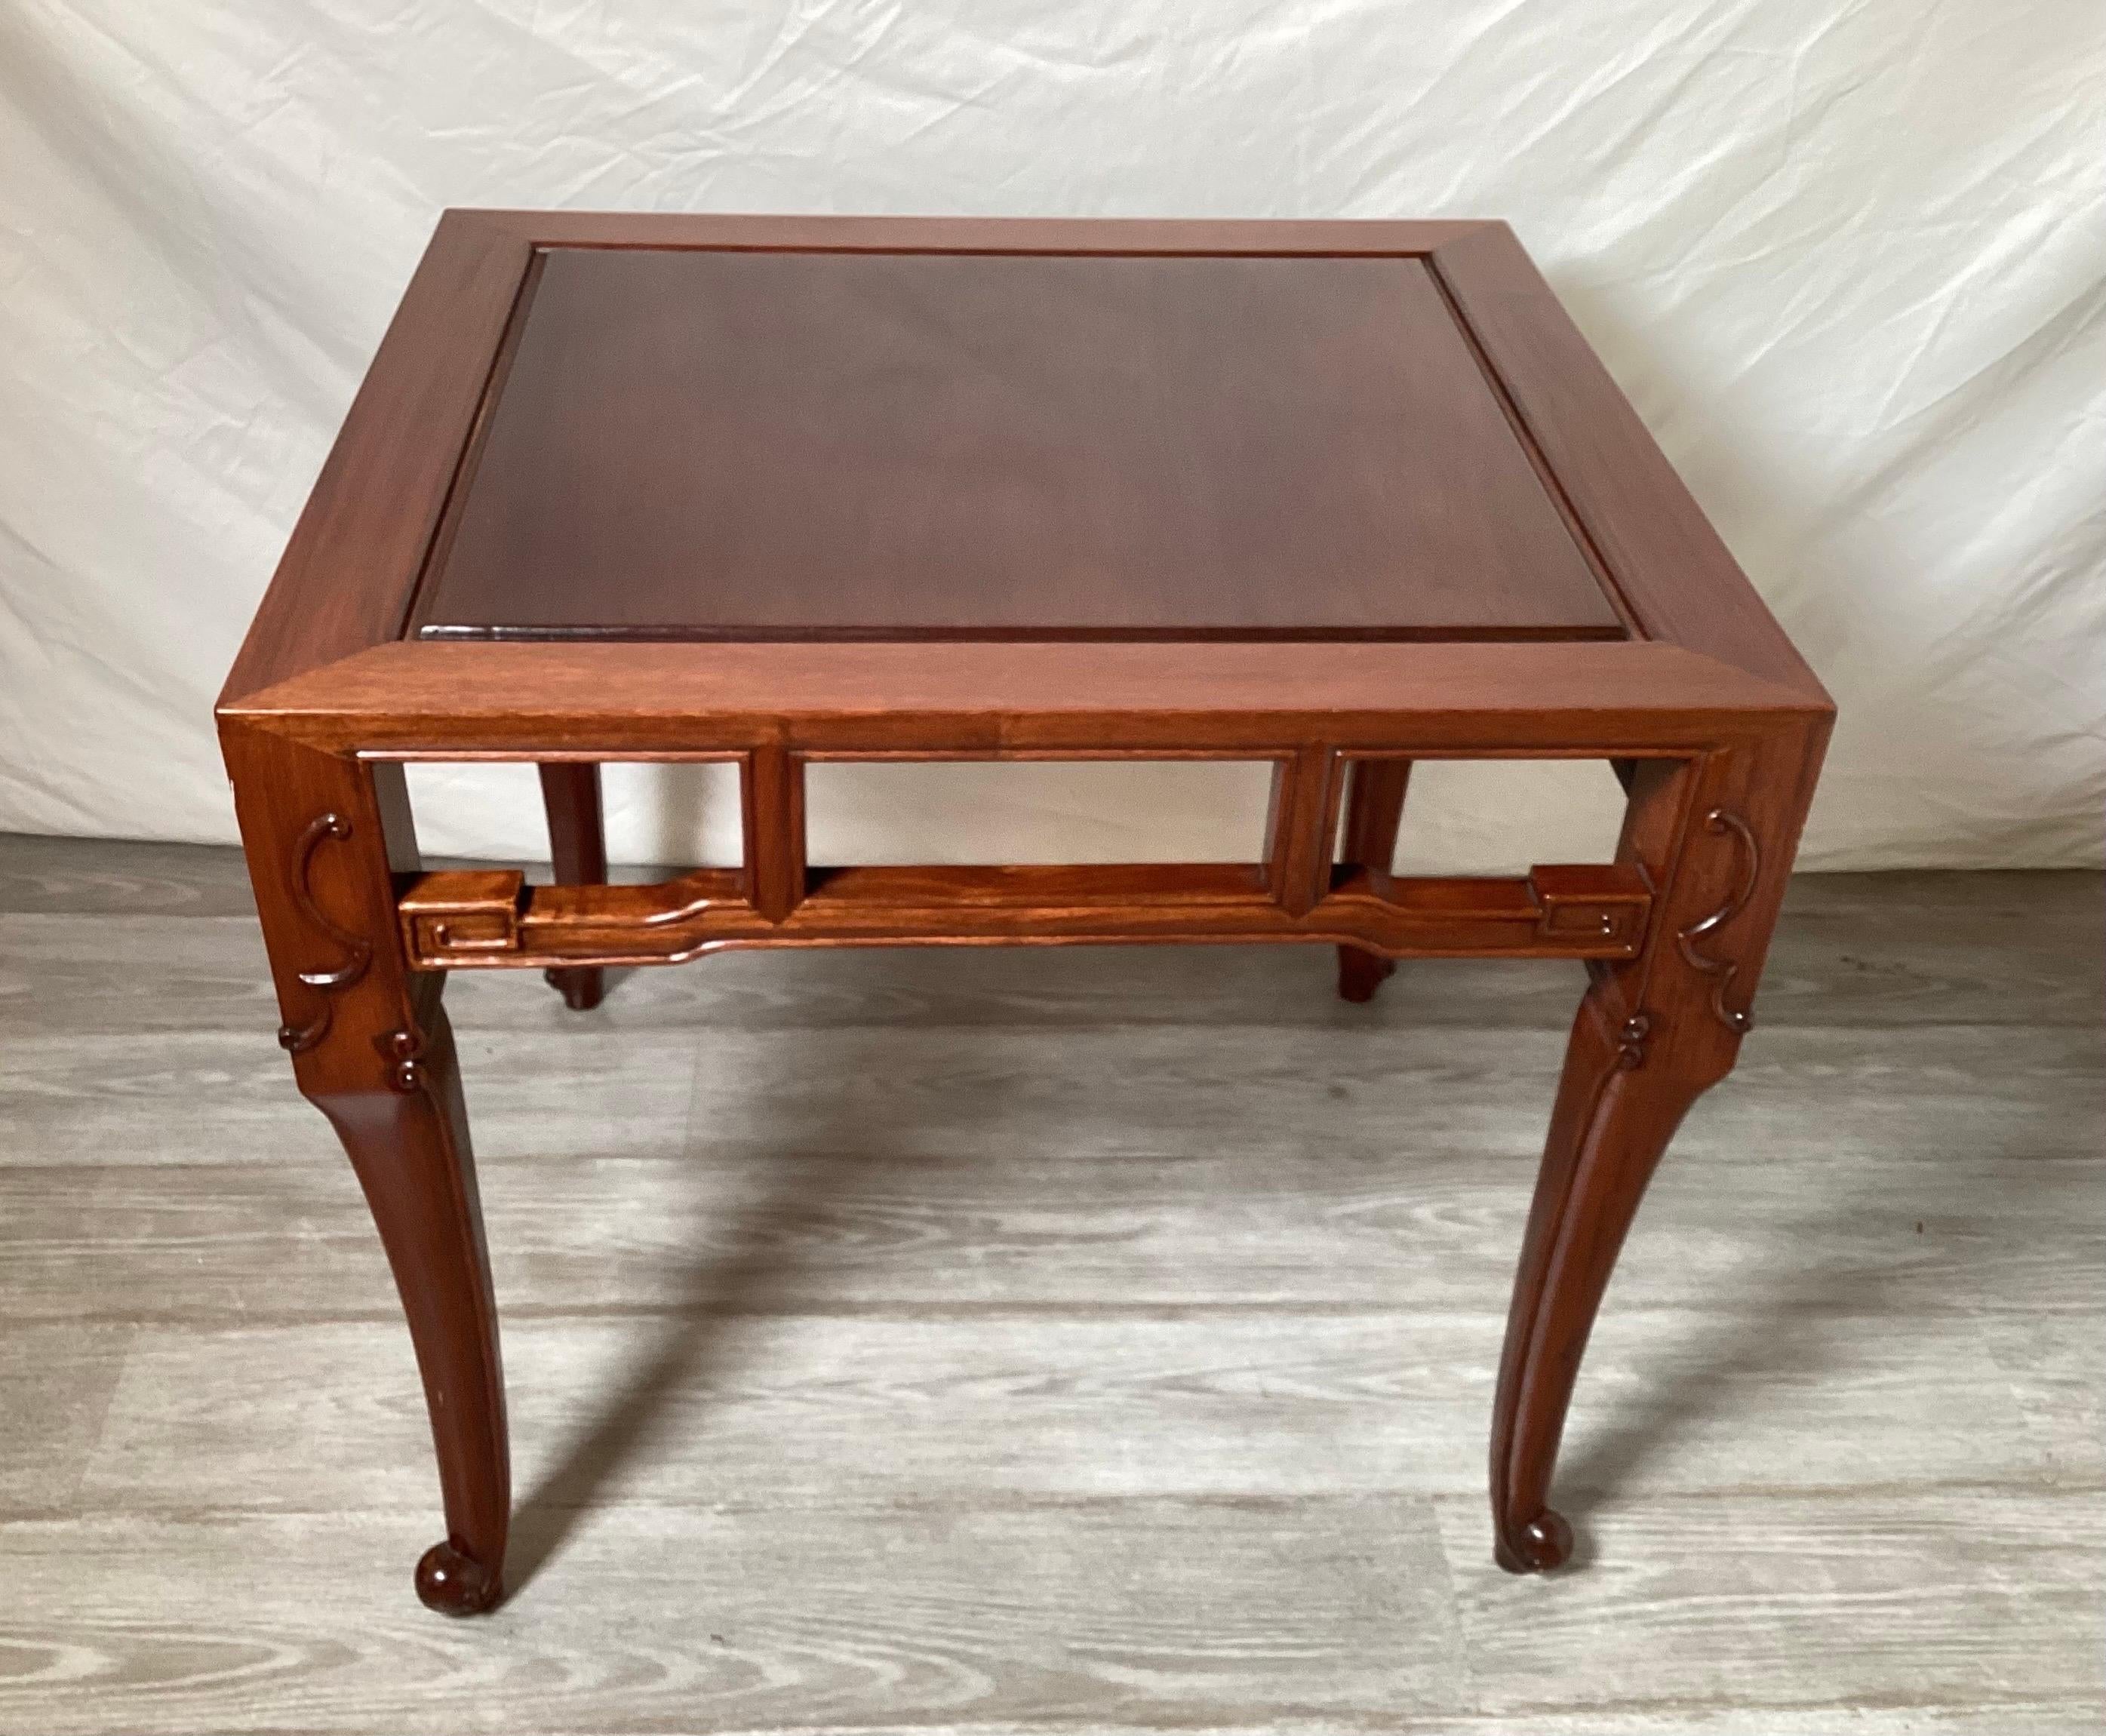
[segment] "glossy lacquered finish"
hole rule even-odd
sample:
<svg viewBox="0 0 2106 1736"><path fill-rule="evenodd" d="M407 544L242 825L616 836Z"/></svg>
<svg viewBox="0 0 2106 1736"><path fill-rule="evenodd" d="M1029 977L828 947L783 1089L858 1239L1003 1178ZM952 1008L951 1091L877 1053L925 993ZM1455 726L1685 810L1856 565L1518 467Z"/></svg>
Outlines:
<svg viewBox="0 0 2106 1736"><path fill-rule="evenodd" d="M424 637L602 638L1622 638L1624 629L1494 399L1424 261L1396 257L799 253L562 248L543 253L517 314L499 396L416 612Z"/></svg>
<svg viewBox="0 0 2106 1736"><path fill-rule="evenodd" d="M1336 946L1344 996L1367 1000L1398 958L1440 954L1584 959L1589 969L1517 1279L1492 1429L1495 1554L1516 1571L1558 1565L1572 1546L1548 1497L1561 1428L1587 1333L1646 1182L1688 1103L1734 1063L1833 709L1506 230L1495 224L1016 223L454 213L444 218L302 517L220 702L221 728L298 1081L343 1135L394 1264L431 1407L448 1528L417 1574L428 1604L464 1613L500 1597L510 1496L495 1316L441 983L454 969L543 968L576 1007L594 1003L609 964L667 964L729 946L1266 941ZM888 869L807 861L803 774L815 758L1268 758L1272 813L1247 864ZM1485 881L1396 877L1391 862L1415 759L1517 754L1608 758L1629 793L1617 859ZM595 765L616 758L729 760L744 791L744 862L644 888L606 885ZM401 770L417 758L511 758L541 765L558 884L530 888L518 874L421 872Z"/></svg>

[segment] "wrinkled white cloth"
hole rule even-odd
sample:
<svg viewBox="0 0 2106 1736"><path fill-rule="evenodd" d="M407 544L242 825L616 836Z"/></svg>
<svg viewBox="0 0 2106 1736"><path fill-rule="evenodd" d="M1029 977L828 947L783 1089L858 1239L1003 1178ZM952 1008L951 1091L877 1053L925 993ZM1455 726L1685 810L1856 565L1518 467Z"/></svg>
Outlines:
<svg viewBox="0 0 2106 1736"><path fill-rule="evenodd" d="M1060 215L1503 216L1512 222L1843 709L1802 861L1826 868L2098 861L2106 770L2106 5L2094 0L729 0L692 7L585 0L236 0L208 7L95 0L16 0L0 11L0 829L189 839L235 835L209 716L212 699L360 375L441 207L449 204ZM814 798L815 851L839 859L1248 857L1261 779L1241 767L941 767L828 774ZM1432 769L1414 788L1405 861L1471 868L1596 852L1613 834L1615 790L1599 766ZM609 780L617 859L724 859L736 852L737 812L718 773L627 767ZM427 848L533 857L545 853L531 772L488 768L419 774Z"/></svg>

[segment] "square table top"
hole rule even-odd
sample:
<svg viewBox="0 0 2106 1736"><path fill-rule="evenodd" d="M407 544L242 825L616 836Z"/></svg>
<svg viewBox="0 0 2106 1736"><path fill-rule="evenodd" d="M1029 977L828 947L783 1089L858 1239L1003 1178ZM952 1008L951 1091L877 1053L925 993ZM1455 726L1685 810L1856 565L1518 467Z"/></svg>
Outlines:
<svg viewBox="0 0 2106 1736"><path fill-rule="evenodd" d="M479 449L461 485L415 616L423 638L1619 638L1624 630L1423 259L1405 257L567 249L548 252L522 299Z"/></svg>
<svg viewBox="0 0 2106 1736"><path fill-rule="evenodd" d="M1422 751L1647 751L1716 743L1768 718L1827 714L1830 702L1510 230L1499 222L1046 221L449 211L441 221L324 467L221 696L220 715L341 753L660 753L681 756L768 740L804 751L1000 751L1310 740Z"/></svg>

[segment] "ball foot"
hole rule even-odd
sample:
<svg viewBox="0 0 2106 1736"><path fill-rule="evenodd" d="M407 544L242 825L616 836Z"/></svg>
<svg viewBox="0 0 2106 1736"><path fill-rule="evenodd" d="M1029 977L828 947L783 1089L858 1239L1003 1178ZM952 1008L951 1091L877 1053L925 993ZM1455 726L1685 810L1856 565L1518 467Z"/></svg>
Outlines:
<svg viewBox="0 0 2106 1736"><path fill-rule="evenodd" d="M1346 1001L1361 1004L1371 1001L1381 984L1395 970L1395 961L1354 946L1338 946L1338 993Z"/></svg>
<svg viewBox="0 0 2106 1736"><path fill-rule="evenodd" d="M503 1596L500 1576L446 1541L434 1546L419 1559L415 1573L416 1591L422 1602L432 1611L451 1616L466 1616L483 1613L493 1608Z"/></svg>
<svg viewBox="0 0 2106 1736"><path fill-rule="evenodd" d="M544 970L544 980L561 993L568 1008L579 1011L590 1010L602 1003L604 990L604 973L600 967L562 967Z"/></svg>
<svg viewBox="0 0 2106 1736"><path fill-rule="evenodd" d="M1575 1541L1571 1528L1562 1515L1546 1508L1526 1523L1515 1526L1500 1525L1495 1537L1494 1555L1498 1565L1511 1573L1526 1573L1547 1571L1563 1565L1571 1555Z"/></svg>

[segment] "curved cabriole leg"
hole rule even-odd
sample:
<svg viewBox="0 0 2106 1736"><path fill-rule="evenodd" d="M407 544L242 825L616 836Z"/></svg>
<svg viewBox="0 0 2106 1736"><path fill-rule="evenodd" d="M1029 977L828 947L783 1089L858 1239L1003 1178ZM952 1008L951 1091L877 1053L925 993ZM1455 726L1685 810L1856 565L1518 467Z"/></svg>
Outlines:
<svg viewBox="0 0 2106 1736"><path fill-rule="evenodd" d="M1614 1264L1650 1179L1689 1106L1716 1076L1678 1060L1675 1045L1647 1013L1617 1020L1606 995L1597 987L1584 1000L1573 1032L1526 1235L1510 1313L1494 1407L1490 1461L1496 1559L1510 1572L1538 1571L1562 1565L1573 1548L1571 1528L1548 1504L1550 1481L1579 1366Z"/></svg>
<svg viewBox="0 0 2106 1736"><path fill-rule="evenodd" d="M415 872L419 862L400 767L328 754L238 723L223 722L222 732L257 902L285 1019L279 1040L291 1056L300 1089L333 1123L370 1202L406 1313L431 1416L447 1532L417 1565L416 1590L429 1607L455 1615L486 1610L500 1600L509 1519L509 1467L496 1318L454 1040L439 1002L444 977L409 969L397 926L396 875Z"/></svg>
<svg viewBox="0 0 2106 1736"><path fill-rule="evenodd" d="M434 982L414 1030L392 1034L388 1089L316 1094L314 1099L335 1127L365 1192L396 1280L424 1386L440 1473L448 1536L419 1561L414 1582L420 1599L432 1609L455 1616L483 1612L500 1601L510 1501L507 1425L495 1311L455 1045Z"/></svg>
<svg viewBox="0 0 2106 1736"><path fill-rule="evenodd" d="M544 762L538 767L550 839L554 883L564 885L603 884L607 870L598 765L593 762ZM599 966L558 967L544 972L545 980L561 992L567 1005L574 1010L588 1010L598 1005L604 995L604 972Z"/></svg>
<svg viewBox="0 0 2106 1736"><path fill-rule="evenodd" d="M1409 759L1363 759L1352 762L1338 859L1341 864L1388 872L1392 866L1410 768ZM1394 960L1355 946L1338 946L1338 994L1349 1003L1367 1004L1396 968Z"/></svg>
<svg viewBox="0 0 2106 1736"><path fill-rule="evenodd" d="M1652 1174L1692 1103L1730 1071L1751 1021L1749 1008L1780 903L1825 737L1824 720L1780 724L1767 739L1692 760L1638 760L1628 767L1630 799L1618 857L1638 865L1659 891L1640 955L1629 962L1595 964L1574 1027L1515 1282L1495 1402L1490 1456L1497 1562L1514 1573L1556 1568L1571 1555L1572 1531L1548 1503L1553 1473L1578 1368L1617 1255Z"/></svg>

